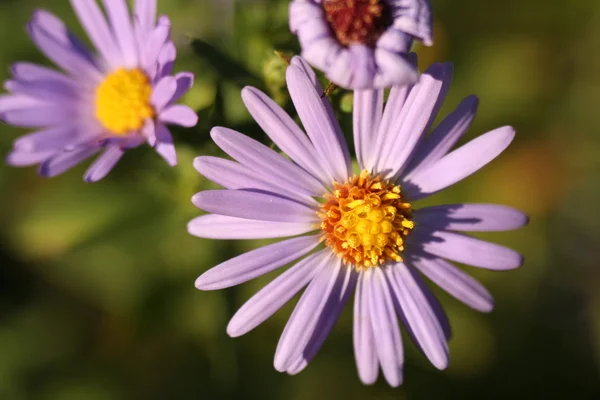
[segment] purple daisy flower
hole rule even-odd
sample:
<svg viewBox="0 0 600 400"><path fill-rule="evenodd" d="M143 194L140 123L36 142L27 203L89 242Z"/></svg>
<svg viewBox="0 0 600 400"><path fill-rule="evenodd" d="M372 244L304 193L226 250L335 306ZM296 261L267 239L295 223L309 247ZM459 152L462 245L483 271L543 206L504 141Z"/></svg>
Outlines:
<svg viewBox="0 0 600 400"><path fill-rule="evenodd" d="M156 0L136 0L133 19L124 0L103 0L108 22L95 0L71 0L72 6L98 54L93 54L69 31L61 20L49 12L41 10L35 13L28 25L28 32L37 47L64 72L25 62L15 64L12 68L13 79L4 82L9 94L0 96L0 119L11 125L39 130L15 140L13 151L8 155L7 162L14 166L40 165L39 171L42 176L52 177L62 173L98 152L104 151L85 173L85 181L92 182L102 179L114 167L125 151L147 142L172 166L176 165L177 159L172 137L166 125L173 124L188 127L194 126L198 120L195 112L187 106L174 104L193 86L193 74L185 72L172 76L177 51L170 37L170 21L165 15L156 20Z"/></svg>
<svg viewBox="0 0 600 400"><path fill-rule="evenodd" d="M421 278L421 274L473 309L485 312L492 310L494 301L486 289L450 261L493 270L506 270L519 267L524 259L516 251L459 233L463 231L501 231L519 228L528 222L524 213L505 206L488 204L456 204L416 209L413 203L450 186L482 168L505 150L516 134L510 126L493 130L452 151L472 122L477 108L477 97L469 96L426 136L450 85L452 65L437 63L424 72L414 87L393 87L384 109L383 90L356 91L354 102L354 140L361 173L353 175L348 147L328 100L321 98L322 88L305 60L295 57L287 71L287 82L291 97L307 134L271 99L255 88L245 88L241 95L251 115L288 158L250 138L226 128L213 128L212 138L234 161L207 156L195 159L196 170L227 190L206 190L193 196L194 205L211 213L190 221L188 231L199 237L222 239L289 238L230 259L201 275L195 283L200 290L214 290L234 286L299 260L255 295L234 315L227 328L229 336L241 336L265 321L307 285L282 334L275 356L275 369L292 374L299 373L316 354L353 291L354 295L354 348L359 377L366 384L375 383L380 366L390 386L402 384L404 359L398 316L418 346L439 370L448 366L449 322L441 307Z"/></svg>
<svg viewBox="0 0 600 400"><path fill-rule="evenodd" d="M290 29L298 36L302 50L302 56L311 64L324 72L328 79L342 87L352 89L367 89L400 86L415 82L418 77L417 69L405 58L414 38L429 46L433 44L431 11L428 0L293 0L290 6Z"/></svg>

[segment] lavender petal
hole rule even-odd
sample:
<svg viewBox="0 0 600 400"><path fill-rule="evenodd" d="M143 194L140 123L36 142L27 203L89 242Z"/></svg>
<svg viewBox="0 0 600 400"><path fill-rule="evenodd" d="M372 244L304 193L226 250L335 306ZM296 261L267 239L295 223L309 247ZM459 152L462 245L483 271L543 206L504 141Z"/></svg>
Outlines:
<svg viewBox="0 0 600 400"><path fill-rule="evenodd" d="M60 107L57 105L44 105L25 109L21 109L4 112L0 114L0 119L6 123L11 125L28 128L36 128L68 124L73 121L76 116L75 112L72 108L66 107Z"/></svg>
<svg viewBox="0 0 600 400"><path fill-rule="evenodd" d="M135 0L134 12L135 16L139 23L141 30L140 35L143 37L148 37L151 33L154 27L156 22L157 0Z"/></svg>
<svg viewBox="0 0 600 400"><path fill-rule="evenodd" d="M347 53L347 50L338 43L336 39L329 37L325 37L302 46L302 51L301 56L313 66L321 70L328 71L337 59ZM298 38L302 38L300 34Z"/></svg>
<svg viewBox="0 0 600 400"><path fill-rule="evenodd" d="M209 212L224 215L241 218L278 222L310 222L317 223L319 220L314 209L288 199L272 194L258 192L238 190L208 190L199 193L193 196L192 201L197 207Z"/></svg>
<svg viewBox="0 0 600 400"><path fill-rule="evenodd" d="M323 17L323 9L318 5L312 2L306 1L295 1L290 4L289 14L290 28L291 32L297 33L298 29L305 23L315 19L319 19Z"/></svg>
<svg viewBox="0 0 600 400"><path fill-rule="evenodd" d="M365 168L372 171L375 165L375 161L381 157L381 152L383 149L378 148L378 144L381 140L380 136L383 135L388 134L390 127L394 120L399 116L399 112L402 108L406 100L412 86L408 85L402 86L393 86L390 91L387 101L385 104L378 131L373 134L374 145L371 151L372 155L370 162Z"/></svg>
<svg viewBox="0 0 600 400"><path fill-rule="evenodd" d="M295 187L297 191L305 194L309 196L322 196L326 190L318 180L308 173L282 156L266 146L246 136L232 130L225 128L217 127L212 129L211 135L216 144L231 157L253 171L267 177L274 183L282 187L287 186Z"/></svg>
<svg viewBox="0 0 600 400"><path fill-rule="evenodd" d="M347 163L342 147L347 145L340 143L336 133L336 127L332 122L319 94L308 77L301 68L291 65L287 70L286 77L287 75L288 88L294 104L302 122L319 156L329 167L331 173L338 182L345 182L348 178L350 167Z"/></svg>
<svg viewBox="0 0 600 400"><path fill-rule="evenodd" d="M309 222L293 223L251 220L246 219L214 214L208 214L196 218L190 221L187 228L189 233L198 237L214 239L263 239L287 237L304 234L316 229L319 225Z"/></svg>
<svg viewBox="0 0 600 400"><path fill-rule="evenodd" d="M47 106L49 105L40 99L36 99L20 95L0 95L0 115L7 112L11 111L29 109L33 109Z"/></svg>
<svg viewBox="0 0 600 400"><path fill-rule="evenodd" d="M97 83L103 78L95 64L87 58L87 53L83 53L76 45L72 43L75 40L63 25L63 30L55 30L49 31L47 26L48 20L52 21L51 25L54 27L56 20L62 24L58 19L50 14L43 11L38 11L34 16L28 27L28 32L32 40L47 58L66 71L75 76L79 76Z"/></svg>
<svg viewBox="0 0 600 400"><path fill-rule="evenodd" d="M150 101L154 107L159 113L166 106L174 95L177 89L177 82L175 77L169 76L165 76L159 81L153 89Z"/></svg>
<svg viewBox="0 0 600 400"><path fill-rule="evenodd" d="M360 44L356 44L349 46L349 51L353 60L353 69L352 86L355 90L365 89L363 90L370 89L373 87L374 78L377 72L377 67L375 64L375 58L373 49L368 46Z"/></svg>
<svg viewBox="0 0 600 400"><path fill-rule="evenodd" d="M156 125L152 119L147 119L144 123L144 124L140 132L142 137L145 138L149 146L154 147L156 144Z"/></svg>
<svg viewBox="0 0 600 400"><path fill-rule="evenodd" d="M365 273L361 272L359 277L354 301L353 340L355 358L358 374L361 382L367 385L372 385L377 381L379 367L376 344L371 321L370 304L367 285L365 282Z"/></svg>
<svg viewBox="0 0 600 400"><path fill-rule="evenodd" d="M169 104L173 104L182 98L192 87L194 83L194 74L189 72L181 72L177 74L176 73L175 77L177 84L177 88L175 93L171 99L170 98Z"/></svg>
<svg viewBox="0 0 600 400"><path fill-rule="evenodd" d="M444 332L440 323L424 294L408 269L404 264L398 263L385 269L385 274L410 328L417 342L427 357L437 369L445 369L448 365L449 358L447 345Z"/></svg>
<svg viewBox="0 0 600 400"><path fill-rule="evenodd" d="M453 205L444 205L425 208L416 210L413 215L415 223L435 229L448 230L483 232L486 231L506 231L520 228L528 223L528 217L522 212L507 206L491 204L455 204Z"/></svg>
<svg viewBox="0 0 600 400"><path fill-rule="evenodd" d="M48 150L40 152L24 152L17 149L7 155L6 160L6 164L16 167L25 167L34 165L39 164L44 162L53 156L54 152Z"/></svg>
<svg viewBox="0 0 600 400"><path fill-rule="evenodd" d="M60 82L63 85L73 90L81 90L82 87L89 89L89 83L84 83L77 81L70 77L58 71L36 64L25 62L19 62L11 65L11 72L16 80L27 82L50 81Z"/></svg>
<svg viewBox="0 0 600 400"><path fill-rule="evenodd" d="M40 34L56 44L58 47L73 53L76 57L72 61L77 64L70 67L74 68L77 67L83 70L76 72L76 74L83 74L83 77L94 78L101 74L97 68L96 59L83 43L69 31L61 19L51 13L44 10L37 10L33 15L28 27L39 31ZM91 67L91 71L87 69Z"/></svg>
<svg viewBox="0 0 600 400"><path fill-rule="evenodd" d="M216 290L235 286L255 278L261 276L298 259L306 255L320 243L320 237L318 236L303 236L283 241L262 247L233 258L212 268L199 277L195 283L196 288L203 290Z"/></svg>
<svg viewBox="0 0 600 400"><path fill-rule="evenodd" d="M82 100L78 89L71 86L67 86L60 81L54 80L41 80L29 82L25 81L7 80L4 84L6 90L18 96L27 96L38 99L49 104L62 102L64 106L73 107Z"/></svg>
<svg viewBox="0 0 600 400"><path fill-rule="evenodd" d="M316 178L323 184L328 184L333 181L333 175L327 174L327 170L322 166L321 161L316 155L316 150L306 135L286 112L281 107L262 92L257 89L251 87L247 87L242 90L242 98L248 110L254 119L274 143L298 165L303 168Z"/></svg>
<svg viewBox="0 0 600 400"><path fill-rule="evenodd" d="M323 96L321 100L326 109L336 133L337 138L341 148L344 153L344 157L347 165L352 165L352 160L348 146L346 142L345 137L336 114L336 113L327 96ZM291 61L291 65L297 66L303 71L313 84L318 93L324 93L324 90L314 71L308 62L301 57L297 56L294 56Z"/></svg>
<svg viewBox="0 0 600 400"><path fill-rule="evenodd" d="M474 309L483 312L490 312L494 306L493 298L486 288L473 278L461 270L450 263L440 258L427 256L422 256L411 262L416 268L434 283L461 302Z"/></svg>
<svg viewBox="0 0 600 400"><path fill-rule="evenodd" d="M170 35L171 29L171 24L169 18L165 16L160 16L157 26L153 30L146 43L145 49L141 49L144 53L143 57L145 64L144 69L151 78L154 79L158 71L158 57L163 46L167 41Z"/></svg>
<svg viewBox="0 0 600 400"><path fill-rule="evenodd" d="M343 275L341 268L341 261L330 256L324 267L315 276L301 297L286 325L278 343L274 360L275 369L281 372L287 371L301 355L314 333L321 315L331 296L335 295L334 290L336 283L342 284Z"/></svg>
<svg viewBox="0 0 600 400"><path fill-rule="evenodd" d="M268 178L249 170L241 164L228 160L215 157L206 156L198 157L194 160L194 166L198 172L207 178L227 189L240 190L238 189L267 191L277 195L282 195L309 207L317 207L319 204L311 197L298 193L294 186L286 187L278 186L272 183Z"/></svg>
<svg viewBox="0 0 600 400"><path fill-rule="evenodd" d="M167 127L161 123L157 123L155 129L156 141L155 148L156 152L167 161L170 166L177 166L177 157L175 148L172 136Z"/></svg>
<svg viewBox="0 0 600 400"><path fill-rule="evenodd" d="M86 172L84 176L84 180L89 183L94 183L104 178L114 167L123 155L125 151L118 146L111 146L106 149L103 154L99 157L95 161Z"/></svg>
<svg viewBox="0 0 600 400"><path fill-rule="evenodd" d="M433 19L430 6L428 0L391 0L390 3L394 17L393 27L402 31L410 34L423 42L427 46L433 45L433 34L432 30L433 24Z"/></svg>
<svg viewBox="0 0 600 400"><path fill-rule="evenodd" d="M72 168L81 162L100 151L100 147L94 144L95 145L83 145L71 151L64 151L53 156L42 164L40 165L39 172L40 175L46 177L54 177Z"/></svg>
<svg viewBox="0 0 600 400"><path fill-rule="evenodd" d="M435 163L421 171L405 181L405 196L413 201L426 197L456 183L477 171L501 154L514 139L515 133L513 127L503 127L487 133L477 138L448 154Z"/></svg>
<svg viewBox="0 0 600 400"><path fill-rule="evenodd" d="M408 264L405 264L411 273L413 278L426 298L443 331L446 341L449 341L452 337L452 330L448 316L437 297L433 293L414 267Z"/></svg>
<svg viewBox="0 0 600 400"><path fill-rule="evenodd" d="M157 61L158 63L158 77L163 76L171 75L173 71L176 58L177 52L175 44L171 41L167 41L163 46L159 53Z"/></svg>
<svg viewBox="0 0 600 400"><path fill-rule="evenodd" d="M523 264L523 257L518 253L511 249L492 243L453 232L441 231L437 231L426 233L419 231L407 238L407 245L416 249L421 249L427 253L436 256L477 267L494 270L508 270L517 268Z"/></svg>
<svg viewBox="0 0 600 400"><path fill-rule="evenodd" d="M198 121L198 116L189 106L175 104L167 107L160 112L159 117L160 121L166 124L173 124L181 126L190 128L195 126Z"/></svg>
<svg viewBox="0 0 600 400"><path fill-rule="evenodd" d="M345 268L345 272L341 276L333 290L325 307L320 315L318 323L310 340L300 355L291 365L286 371L289 375L295 375L302 371L317 354L332 328L338 319L343 309L355 287L358 275L353 268Z"/></svg>
<svg viewBox="0 0 600 400"><path fill-rule="evenodd" d="M384 49L392 53L402 54L403 53L408 53L412 44L412 37L406 33L400 30L393 27L390 27L381 35L377 41L376 47Z"/></svg>
<svg viewBox="0 0 600 400"><path fill-rule="evenodd" d="M307 19L303 22L298 30L298 38L300 42L302 47L307 47L316 42L322 39L331 37L331 29L327 22L324 18L310 18L312 19Z"/></svg>
<svg viewBox="0 0 600 400"><path fill-rule="evenodd" d="M325 249L317 253L310 255L290 268L275 279L258 292L241 307L232 318L227 327L227 333L232 337L238 337L250 331L270 317L293 297L305 286L311 281L318 272L326 266L330 259L331 253L329 249Z"/></svg>
<svg viewBox="0 0 600 400"><path fill-rule="evenodd" d="M125 0L103 0L104 7L106 11L115 36L116 42L120 48L123 59L123 66L130 69L137 67L139 63L139 52L135 38L129 10Z"/></svg>
<svg viewBox="0 0 600 400"><path fill-rule="evenodd" d="M358 162L362 169L372 170L373 164L373 149L375 148L376 136L381 121L383 106L383 90L355 90L354 95L353 128L355 145Z"/></svg>
<svg viewBox="0 0 600 400"><path fill-rule="evenodd" d="M434 64L423 73L418 82L412 89L399 115L391 125L388 132L382 133L379 145L381 157L377 165L378 170L387 172L388 176L395 177L402 170L425 134L432 119L433 114L443 98L440 94L451 78L451 66L443 64Z"/></svg>
<svg viewBox="0 0 600 400"><path fill-rule="evenodd" d="M412 175L428 167L440 159L447 154L468 130L476 114L479 101L476 96L469 96L463 100L455 110L451 113L426 137L417 149L406 170L411 172L407 174L405 179L409 179Z"/></svg>
<svg viewBox="0 0 600 400"><path fill-rule="evenodd" d="M86 137L88 132L80 128L73 126L59 126L38 131L30 134L24 135L15 140L14 145L15 150L26 152L35 152L54 151L61 150L71 144L76 143Z"/></svg>
<svg viewBox="0 0 600 400"><path fill-rule="evenodd" d="M107 64L113 69L120 68L124 57L99 6L96 1L84 0L70 0L73 9L92 43L102 56Z"/></svg>
<svg viewBox="0 0 600 400"><path fill-rule="evenodd" d="M394 306L391 293L383 272L380 268L376 268L366 271L365 284L369 301L369 306L371 318L371 322L377 350L378 358L382 368L383 373L388 383L391 387L396 387L400 386L403 380L403 371L404 355L398 322L394 310Z"/></svg>
<svg viewBox="0 0 600 400"><path fill-rule="evenodd" d="M377 74L373 83L374 87L378 88L382 88L390 86L403 86L415 83L419 77L418 72L412 63L408 61L404 55L400 55L389 51L383 48L375 49L375 62L380 72Z"/></svg>
<svg viewBox="0 0 600 400"><path fill-rule="evenodd" d="M358 62L349 49L345 48L339 52L335 58L329 65L326 71L326 77L337 85L345 88L349 88L353 86L354 65Z"/></svg>

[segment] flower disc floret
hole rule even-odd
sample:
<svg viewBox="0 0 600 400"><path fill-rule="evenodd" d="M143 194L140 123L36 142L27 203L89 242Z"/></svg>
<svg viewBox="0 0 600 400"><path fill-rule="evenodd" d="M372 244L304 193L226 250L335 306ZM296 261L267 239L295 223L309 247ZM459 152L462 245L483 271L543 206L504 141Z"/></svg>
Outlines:
<svg viewBox="0 0 600 400"><path fill-rule="evenodd" d="M137 131L142 128L145 120L154 116L154 111L150 103L152 88L150 81L144 72L139 69L128 69L120 68L107 76L103 82L96 89L96 116L105 128L118 135L123 135L133 131Z"/></svg>
<svg viewBox="0 0 600 400"><path fill-rule="evenodd" d="M385 30L389 24L386 19L388 9L384 1L378 0L324 0L323 5L327 20L340 43L346 46L353 44L365 44L373 46L377 40Z"/></svg>
<svg viewBox="0 0 600 400"><path fill-rule="evenodd" d="M358 269L366 269L381 265L388 261L402 262L400 255L403 251L405 238L414 227L411 204L403 200L400 187L371 174L365 170L360 175L351 177L345 184L334 183L334 194L327 194L319 213L325 242L347 265L353 265Z"/></svg>

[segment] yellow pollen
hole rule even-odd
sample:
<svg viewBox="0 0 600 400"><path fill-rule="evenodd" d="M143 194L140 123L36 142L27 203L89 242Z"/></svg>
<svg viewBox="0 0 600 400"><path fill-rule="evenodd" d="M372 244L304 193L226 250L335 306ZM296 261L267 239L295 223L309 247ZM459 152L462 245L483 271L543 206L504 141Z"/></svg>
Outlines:
<svg viewBox="0 0 600 400"><path fill-rule="evenodd" d="M96 89L96 106L95 115L104 127L116 135L124 135L141 129L146 119L154 117L154 110L150 103L152 88L150 81L143 71L139 69L125 69L121 68L108 75L105 79Z"/></svg>
<svg viewBox="0 0 600 400"><path fill-rule="evenodd" d="M344 184L335 183L333 194L325 194L325 202L318 213L322 221L320 225L325 242L347 265L353 265L358 269L366 269L379 266L388 261L402 262L401 254L404 249L405 238L414 227L411 204L403 201L400 187L382 179L378 176L373 177L368 171L363 171L360 175L352 177Z"/></svg>

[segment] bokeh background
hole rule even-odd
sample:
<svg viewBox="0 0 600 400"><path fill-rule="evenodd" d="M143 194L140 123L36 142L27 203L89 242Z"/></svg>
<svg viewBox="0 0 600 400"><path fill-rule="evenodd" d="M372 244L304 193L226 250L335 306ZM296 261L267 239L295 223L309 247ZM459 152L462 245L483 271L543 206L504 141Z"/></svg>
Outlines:
<svg viewBox="0 0 600 400"><path fill-rule="evenodd" d="M297 53L297 44L287 27L287 0L159 0L160 11L171 16L180 56L177 69L196 72L196 84L184 101L198 110L201 122L195 129L175 131L180 164L172 170L147 147L129 152L111 176L93 186L82 182L83 165L51 180L39 178L34 168L0 167L0 399L10 399L355 399L413 399L600 398L600 274L600 2L593 0L433 0L436 46L417 49L422 67L436 61L454 61L455 78L442 115L472 92L482 99L478 117L466 139L507 123L516 127L518 134L512 146L490 166L435 198L435 202L499 202L519 208L531 215L531 225L519 231L483 236L521 251L527 259L522 269L504 273L468 269L494 293L497 306L491 314L478 314L437 290L453 326L450 368L437 372L408 339L404 386L391 390L381 377L374 387L364 387L357 378L352 351L351 306L347 309L317 357L307 369L295 378L276 372L271 365L276 344L290 312L290 304L252 332L239 339L228 338L224 328L235 310L274 275L218 292L198 292L193 285L195 278L212 266L262 243L210 241L189 236L185 223L201 213L189 202L193 193L212 186L192 168L192 159L199 154L221 154L208 138L211 126L226 125L269 143L244 109L239 92L244 85L259 86L292 111L284 86L282 61L272 54L274 49ZM45 62L25 34L24 26L35 9L42 6L61 16L77 33L82 33L66 0L0 0L0 79L7 79L9 64L18 60ZM350 134L349 94L338 91L332 97ZM24 132L2 125L0 129L0 154L8 154L13 140Z"/></svg>

